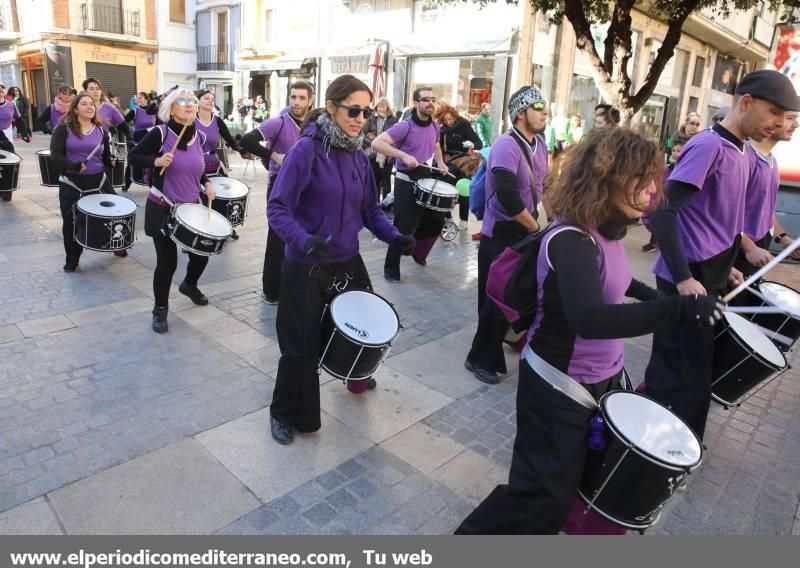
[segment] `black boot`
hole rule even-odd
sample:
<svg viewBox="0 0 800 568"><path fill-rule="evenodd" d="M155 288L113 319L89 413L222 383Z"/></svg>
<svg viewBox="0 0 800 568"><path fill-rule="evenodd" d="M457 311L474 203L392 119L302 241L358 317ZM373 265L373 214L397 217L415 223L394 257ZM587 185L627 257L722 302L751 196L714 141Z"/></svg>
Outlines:
<svg viewBox="0 0 800 568"><path fill-rule="evenodd" d="M157 333L162 334L168 332L168 323L167 321L168 307L164 307L154 306L153 313L152 329Z"/></svg>
<svg viewBox="0 0 800 568"><path fill-rule="evenodd" d="M184 280L179 286L179 292L185 295L191 299L196 305L207 305L208 301L207 297L201 292L197 286L191 286Z"/></svg>

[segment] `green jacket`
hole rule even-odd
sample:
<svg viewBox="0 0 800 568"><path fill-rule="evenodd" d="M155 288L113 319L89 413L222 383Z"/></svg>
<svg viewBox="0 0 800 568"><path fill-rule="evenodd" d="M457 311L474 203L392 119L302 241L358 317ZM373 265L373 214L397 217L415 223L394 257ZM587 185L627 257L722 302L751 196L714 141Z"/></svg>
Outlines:
<svg viewBox="0 0 800 568"><path fill-rule="evenodd" d="M481 112L475 120L475 130L484 147L490 146L493 138L493 133L494 127L493 122L490 117L485 115Z"/></svg>

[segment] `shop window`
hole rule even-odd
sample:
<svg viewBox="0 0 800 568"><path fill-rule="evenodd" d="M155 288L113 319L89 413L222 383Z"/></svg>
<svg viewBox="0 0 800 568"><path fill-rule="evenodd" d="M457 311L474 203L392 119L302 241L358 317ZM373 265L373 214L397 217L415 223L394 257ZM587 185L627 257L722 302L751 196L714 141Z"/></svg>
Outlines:
<svg viewBox="0 0 800 568"><path fill-rule="evenodd" d="M572 87L567 108L567 114L580 116L586 133L594 124L594 107L601 102L600 92L597 88L593 79L585 76L573 75ZM552 114L556 117L560 109L554 107Z"/></svg>
<svg viewBox="0 0 800 568"><path fill-rule="evenodd" d="M697 87L702 87L703 76L705 67L705 58L698 56L695 59L695 64L692 81L692 86Z"/></svg>
<svg viewBox="0 0 800 568"><path fill-rule="evenodd" d="M690 97L689 100L688 104L687 113L697 112L698 110L699 102L699 98L697 97Z"/></svg>

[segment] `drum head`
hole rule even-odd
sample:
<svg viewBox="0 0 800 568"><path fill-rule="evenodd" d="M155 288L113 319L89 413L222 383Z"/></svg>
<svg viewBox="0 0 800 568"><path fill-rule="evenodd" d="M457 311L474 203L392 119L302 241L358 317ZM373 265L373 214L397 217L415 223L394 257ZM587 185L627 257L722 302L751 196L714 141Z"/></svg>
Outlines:
<svg viewBox="0 0 800 568"><path fill-rule="evenodd" d="M427 178L416 180L416 184L435 195L450 196L456 197L459 194L455 186L437 179Z"/></svg>
<svg viewBox="0 0 800 568"><path fill-rule="evenodd" d="M757 286L762 295L774 306L784 309L790 314L795 317L800 319L800 293L789 287L776 282L763 282Z"/></svg>
<svg viewBox="0 0 800 568"><path fill-rule="evenodd" d="M224 216L211 209L211 215L209 221L209 209L205 206L198 204L181 204L176 209L175 216L178 220L191 228L211 236L220 238L230 236L232 231L230 224Z"/></svg>
<svg viewBox="0 0 800 568"><path fill-rule="evenodd" d="M0 164L17 164L21 162L21 157L13 153L4 151L0 151Z"/></svg>
<svg viewBox="0 0 800 568"><path fill-rule="evenodd" d="M753 323L740 315L735 313L726 312L724 316L728 324L734 333L748 346L757 354L772 365L781 368L785 366L786 362L785 358L773 341Z"/></svg>
<svg viewBox="0 0 800 568"><path fill-rule="evenodd" d="M47 156L48 158L51 154L51 151L48 149L44 149L46 150L41 150L36 152L36 155Z"/></svg>
<svg viewBox="0 0 800 568"><path fill-rule="evenodd" d="M331 303L330 308L331 318L340 332L362 345L384 345L392 341L396 336L399 330L399 321L395 310L382 298L370 292L358 290L344 292L336 296Z"/></svg>
<svg viewBox="0 0 800 568"><path fill-rule="evenodd" d="M95 194L83 197L78 201L77 206L80 210L90 215L101 217L121 217L130 215L135 213L137 207L135 202L125 197L111 194Z"/></svg>
<svg viewBox="0 0 800 568"><path fill-rule="evenodd" d="M701 461L702 450L699 440L692 430L668 409L643 395L625 391L614 391L604 396L600 402L610 426L641 452L661 462L679 467L693 467Z"/></svg>
<svg viewBox="0 0 800 568"><path fill-rule="evenodd" d="M223 199L237 199L248 195L249 191L249 187L241 181L235 179L223 177L215 177L211 183L216 187L216 196ZM205 192L205 187L201 187L202 191Z"/></svg>

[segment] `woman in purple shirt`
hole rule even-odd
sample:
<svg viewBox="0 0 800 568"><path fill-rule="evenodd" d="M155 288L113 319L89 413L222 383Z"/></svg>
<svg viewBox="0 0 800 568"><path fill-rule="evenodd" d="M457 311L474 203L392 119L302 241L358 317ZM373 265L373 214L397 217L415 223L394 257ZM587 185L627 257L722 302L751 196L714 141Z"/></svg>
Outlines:
<svg viewBox="0 0 800 568"><path fill-rule="evenodd" d="M47 106L39 116L37 121L41 129L46 133L51 133L57 126L62 118L67 112L75 94L74 89L70 86L65 84L58 87L58 92L51 105Z"/></svg>
<svg viewBox="0 0 800 568"><path fill-rule="evenodd" d="M63 173L59 180L59 200L63 223L62 230L66 257L66 261L63 268L65 272L74 272L77 268L83 248L74 240L74 230L73 207L82 196L98 192L114 193L105 169L112 164L107 134L103 129L98 119L93 99L86 92L77 95L73 100L66 115L54 130L50 143L51 156L53 161Z"/></svg>
<svg viewBox="0 0 800 568"><path fill-rule="evenodd" d="M157 121L158 106L158 102L152 101L150 95L143 91L137 94L135 101L137 107L127 112L124 118L126 122L133 122L133 129L132 140L128 140L131 147L141 141L145 136L150 128L154 127ZM125 183L123 191L128 191L132 182L132 166L128 163L125 170ZM142 174L138 179L143 180L144 176Z"/></svg>
<svg viewBox="0 0 800 568"><path fill-rule="evenodd" d="M596 400L619 385L623 366L623 338L644 335L661 326L677 323L711 326L720 318L724 306L708 296L660 297L657 291L633 278L622 241L629 226L634 225L656 191L655 181L660 179L660 154L655 144L627 129L595 129L568 153L560 175L548 193L548 202L557 220L542 238L537 267L537 313L528 334L529 342L519 368L519 382L517 398L517 430L508 485L499 485L458 528L457 534L556 534L564 525L580 483L587 454L588 424L595 412L556 388L536 370L548 365L582 386ZM640 299L639 303L623 304L625 296Z"/></svg>
<svg viewBox="0 0 800 568"><path fill-rule="evenodd" d="M177 246L163 231L172 204L200 202L200 186L204 185L206 193L211 200L215 197L215 189L204 173L205 166L202 146L204 137L194 126L198 101L192 92L184 89L176 89L162 101L159 108L158 117L164 123L150 130L144 138L128 155L129 162L137 167L150 168L152 172L151 186L146 205L145 216L145 233L153 239L157 260L153 281L155 302L152 325L154 332L165 334L168 330L168 300L172 277L177 267ZM179 292L187 296L197 305L208 305L208 298L196 287L208 261L208 257L190 253L186 275L179 287ZM177 140L185 125L183 136Z"/></svg>
<svg viewBox="0 0 800 568"><path fill-rule="evenodd" d="M287 154L268 202L267 214L271 228L275 230L286 244L276 325L281 354L270 411L272 435L280 445L293 442L294 432L315 432L321 427L319 397L318 361L321 353L321 318L325 306L337 293L349 288L371 289L371 283L359 251L358 234L366 226L382 241L399 247L406 254L413 253L414 239L400 234L385 217L378 203L376 187L367 155L361 150L363 139L362 129L371 112L372 93L364 83L350 75L342 75L330 84L325 95L326 107L310 112L303 127L303 135ZM370 389L376 388L374 379L356 382ZM355 383L348 381L348 389L355 391Z"/></svg>
<svg viewBox="0 0 800 568"><path fill-rule="evenodd" d="M97 116L103 126L113 135L116 129L123 135L125 140L131 140L131 134L124 117L116 107L109 102L103 100L103 89L102 85L98 79L91 77L83 81L82 86L83 90L90 94L94 102L97 109Z"/></svg>

